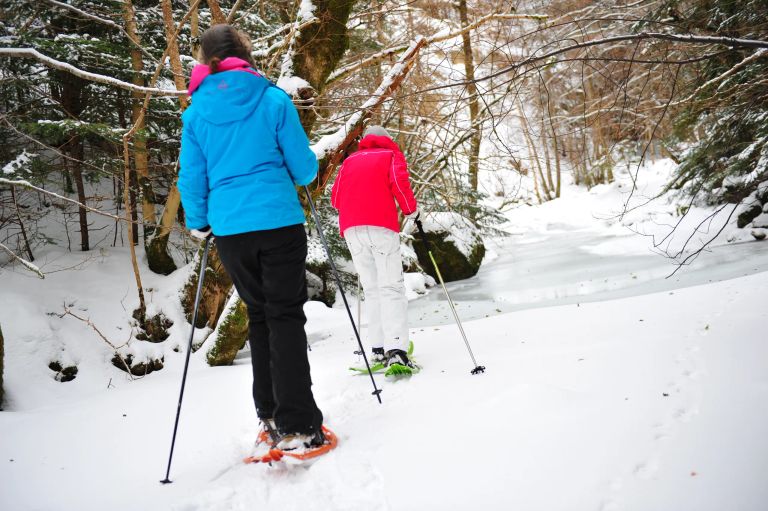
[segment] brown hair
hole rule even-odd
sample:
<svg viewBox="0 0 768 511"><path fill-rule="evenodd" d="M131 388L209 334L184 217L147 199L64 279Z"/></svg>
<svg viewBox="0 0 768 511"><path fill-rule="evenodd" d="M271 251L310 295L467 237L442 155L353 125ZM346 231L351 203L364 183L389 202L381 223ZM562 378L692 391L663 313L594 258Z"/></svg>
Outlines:
<svg viewBox="0 0 768 511"><path fill-rule="evenodd" d="M203 63L208 65L212 74L218 72L218 63L228 57L236 57L246 61L252 67L256 67L251 55L251 44L247 35L227 24L217 24L212 26L201 35L201 55Z"/></svg>

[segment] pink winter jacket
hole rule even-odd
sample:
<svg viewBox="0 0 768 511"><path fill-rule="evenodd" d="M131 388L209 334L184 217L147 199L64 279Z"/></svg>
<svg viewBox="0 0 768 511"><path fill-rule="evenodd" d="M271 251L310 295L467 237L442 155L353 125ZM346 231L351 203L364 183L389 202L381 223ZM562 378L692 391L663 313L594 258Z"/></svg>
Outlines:
<svg viewBox="0 0 768 511"><path fill-rule="evenodd" d="M399 221L395 199L405 215L413 213L418 207L410 185L406 160L396 143L387 136L366 135L359 144L358 151L348 156L340 168L332 189L331 203L339 212L339 223L342 236L345 230L354 226L367 225L384 227L399 233Z"/></svg>

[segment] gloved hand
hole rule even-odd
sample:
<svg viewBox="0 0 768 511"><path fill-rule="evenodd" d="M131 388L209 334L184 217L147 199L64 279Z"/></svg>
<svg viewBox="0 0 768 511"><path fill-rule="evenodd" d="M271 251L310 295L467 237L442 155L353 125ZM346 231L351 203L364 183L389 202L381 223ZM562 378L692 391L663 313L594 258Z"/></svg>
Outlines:
<svg viewBox="0 0 768 511"><path fill-rule="evenodd" d="M406 215L405 214L406 218L411 219L415 221L419 219L420 211L417 206L417 208L411 213Z"/></svg>
<svg viewBox="0 0 768 511"><path fill-rule="evenodd" d="M191 229L190 234L194 237L202 241L206 240L212 233L210 226L206 226L200 229Z"/></svg>

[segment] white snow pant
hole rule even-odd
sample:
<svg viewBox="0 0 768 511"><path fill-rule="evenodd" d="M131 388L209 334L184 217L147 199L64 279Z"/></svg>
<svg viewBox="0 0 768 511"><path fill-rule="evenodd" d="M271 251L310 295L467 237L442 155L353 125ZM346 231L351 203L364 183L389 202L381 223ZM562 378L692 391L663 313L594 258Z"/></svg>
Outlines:
<svg viewBox="0 0 768 511"><path fill-rule="evenodd" d="M355 226L345 230L344 235L365 294L365 306L368 323L368 332L367 339L373 348L382 348L386 351L394 349L408 350L407 304L401 260L399 234L389 229L376 226Z"/></svg>

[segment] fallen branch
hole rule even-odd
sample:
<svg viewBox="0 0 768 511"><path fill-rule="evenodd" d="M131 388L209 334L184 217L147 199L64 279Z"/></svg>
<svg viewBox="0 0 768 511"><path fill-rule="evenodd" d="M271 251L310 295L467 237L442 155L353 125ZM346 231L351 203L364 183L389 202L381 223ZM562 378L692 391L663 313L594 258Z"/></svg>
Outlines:
<svg viewBox="0 0 768 511"><path fill-rule="evenodd" d="M46 277L44 275L37 266L15 254L11 249L4 245L5 244L0 243L0 249L6 252L15 260L19 262L27 269L32 272L37 274L40 279L44 279Z"/></svg>

